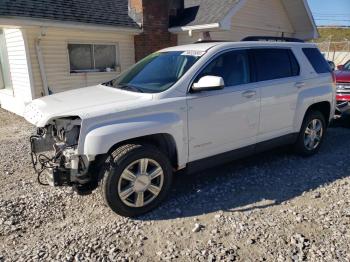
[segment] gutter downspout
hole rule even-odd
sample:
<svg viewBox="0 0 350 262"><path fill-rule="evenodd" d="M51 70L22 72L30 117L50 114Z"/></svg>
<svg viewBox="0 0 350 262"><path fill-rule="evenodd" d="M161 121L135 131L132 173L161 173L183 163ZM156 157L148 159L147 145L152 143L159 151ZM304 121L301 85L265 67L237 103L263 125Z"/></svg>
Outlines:
<svg viewBox="0 0 350 262"><path fill-rule="evenodd" d="M43 89L44 93L42 94L46 96L50 95L50 94L47 77L45 69L45 66L42 51L41 46L41 42L43 37L46 36L46 31L45 33L42 27L41 30L40 34L36 40L35 39L35 44L38 62L39 64L40 72L42 81Z"/></svg>

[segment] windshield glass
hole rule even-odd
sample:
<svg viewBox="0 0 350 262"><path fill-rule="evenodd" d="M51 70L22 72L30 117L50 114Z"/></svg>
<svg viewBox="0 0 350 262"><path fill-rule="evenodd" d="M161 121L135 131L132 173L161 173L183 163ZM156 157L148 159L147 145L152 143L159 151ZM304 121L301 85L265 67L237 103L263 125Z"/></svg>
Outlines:
<svg viewBox="0 0 350 262"><path fill-rule="evenodd" d="M350 71L350 61L348 61L344 66L343 70L345 70Z"/></svg>
<svg viewBox="0 0 350 262"><path fill-rule="evenodd" d="M178 52L169 52L155 53L148 56L139 62L130 69L123 73L117 78L105 84L104 85L136 92L151 93L158 93L167 90L179 80L196 62L204 54L203 52L187 51L180 51Z"/></svg>

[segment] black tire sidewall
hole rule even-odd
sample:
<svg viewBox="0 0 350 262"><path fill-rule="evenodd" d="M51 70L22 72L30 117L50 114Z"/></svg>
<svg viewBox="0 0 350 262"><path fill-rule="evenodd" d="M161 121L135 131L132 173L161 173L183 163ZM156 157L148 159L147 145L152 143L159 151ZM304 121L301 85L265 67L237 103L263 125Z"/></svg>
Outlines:
<svg viewBox="0 0 350 262"><path fill-rule="evenodd" d="M115 159L110 169L104 173L103 194L107 205L117 214L128 217L135 217L144 214L157 207L165 198L170 190L172 179L172 168L170 162L164 154L152 146L142 145L131 150L119 158ZM118 184L122 173L129 164L143 158L148 158L154 160L162 167L164 175L164 180L162 189L157 198L147 205L139 208L127 206L127 205L123 203L118 194Z"/></svg>
<svg viewBox="0 0 350 262"><path fill-rule="evenodd" d="M318 111L311 111L309 112L308 112L304 119L301 130L299 134L297 143L296 144L296 149L297 153L301 154L301 155L306 157L311 156L317 153L320 149L323 143L326 133L327 128L326 121L322 113ZM304 137L306 129L310 122L315 119L317 119L321 121L323 126L323 134L321 140L319 144L315 149L311 150L307 149L304 142Z"/></svg>

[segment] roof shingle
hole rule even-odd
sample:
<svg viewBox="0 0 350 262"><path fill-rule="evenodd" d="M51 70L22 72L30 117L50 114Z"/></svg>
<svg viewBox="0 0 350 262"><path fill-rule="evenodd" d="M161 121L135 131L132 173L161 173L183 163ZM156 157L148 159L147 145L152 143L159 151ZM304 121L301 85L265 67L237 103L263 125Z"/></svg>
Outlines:
<svg viewBox="0 0 350 262"><path fill-rule="evenodd" d="M234 6L238 4L239 1L235 0L185 0L185 8L182 13L171 21L170 25L171 27L190 26L209 24L216 23L220 22L230 11Z"/></svg>
<svg viewBox="0 0 350 262"><path fill-rule="evenodd" d="M128 0L0 0L0 17L17 17L35 19L44 19L64 22L81 23L99 25L116 26L134 28L140 28L129 15L128 10ZM186 26L190 26L217 23L221 21L228 13L239 1L235 0L184 0L185 9L176 17L171 19L170 23L170 27Z"/></svg>
<svg viewBox="0 0 350 262"><path fill-rule="evenodd" d="M100 25L116 26L134 28L139 28L137 24L129 17L128 10L128 0L49 0L0 0L0 17L16 17L36 19L44 19L65 22L82 23Z"/></svg>

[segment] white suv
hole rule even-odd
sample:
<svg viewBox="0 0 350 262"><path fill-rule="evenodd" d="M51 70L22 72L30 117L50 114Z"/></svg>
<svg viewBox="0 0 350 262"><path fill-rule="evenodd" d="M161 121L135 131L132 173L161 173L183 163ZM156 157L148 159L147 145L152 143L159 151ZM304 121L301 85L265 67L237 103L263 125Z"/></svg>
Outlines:
<svg viewBox="0 0 350 262"><path fill-rule="evenodd" d="M253 42L231 42L201 43L164 49L145 58L115 79L103 84L57 94L35 100L26 108L25 118L38 127L37 134L31 137L32 159L40 183L58 186L72 186L81 194L90 192L99 186L106 202L113 211L124 216L137 216L153 209L160 204L169 191L174 172L183 169L190 171L202 169L276 146L291 144L302 155L309 156L317 152L321 145L328 125L335 112L335 89L330 68L315 45L302 43Z"/></svg>

